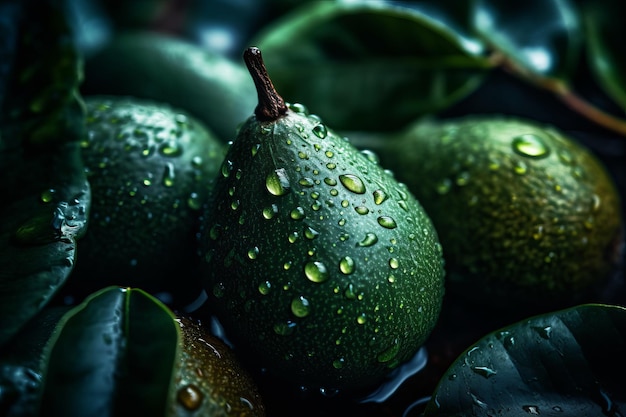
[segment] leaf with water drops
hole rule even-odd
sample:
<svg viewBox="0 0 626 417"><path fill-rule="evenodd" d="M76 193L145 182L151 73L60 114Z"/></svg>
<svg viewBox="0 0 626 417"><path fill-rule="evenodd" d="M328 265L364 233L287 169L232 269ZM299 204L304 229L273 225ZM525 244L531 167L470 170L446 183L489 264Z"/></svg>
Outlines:
<svg viewBox="0 0 626 417"><path fill-rule="evenodd" d="M626 112L626 51L623 40L626 35L622 17L618 10L622 7L617 0L610 0L602 3L594 2L585 2L586 9L584 14L587 43L590 49L589 58L591 67L604 91Z"/></svg>
<svg viewBox="0 0 626 417"><path fill-rule="evenodd" d="M489 0L477 0L474 5L473 16L474 31L487 43L528 72L567 80L575 68L582 39L579 21L574 6L568 1L554 1L532 0L524 2L505 2Z"/></svg>
<svg viewBox="0 0 626 417"><path fill-rule="evenodd" d="M395 130L422 114L443 109L470 92L481 83L488 64L482 53L482 46L422 11L380 2L312 2L266 28L256 43L264 52L268 69L278 90L292 101L306 103L309 108L319 114L326 123L336 129L352 130L356 129ZM313 133L322 137L324 132L320 129Z"/></svg>
<svg viewBox="0 0 626 417"><path fill-rule="evenodd" d="M459 356L441 379L424 413L424 417L436 417L466 415L486 416L561 415L619 415L626 406L626 398L623 388L623 371L626 367L626 309L619 306L589 304L529 318L496 331L485 336Z"/></svg>
<svg viewBox="0 0 626 417"><path fill-rule="evenodd" d="M177 360L180 332L173 314L155 298L140 290L108 287L90 296L62 318L49 344L44 358L47 368L44 376L41 409L41 416L116 416L161 415L172 399L170 390L175 364Z"/></svg>
<svg viewBox="0 0 626 417"><path fill-rule="evenodd" d="M84 233L90 201L90 192L80 157L78 143L84 132L84 117L77 91L79 80L79 58L73 48L69 31L60 2L50 0L43 2L21 2L13 7L3 3L1 17L13 17L1 26L16 32L0 45L0 53L6 56L1 69L3 76L0 81L0 165L7 177L0 185L0 194L3 202L0 213L3 220L0 226L0 345L9 339L50 300L72 271L76 247L76 239ZM31 7L39 9L40 13L21 19Z"/></svg>

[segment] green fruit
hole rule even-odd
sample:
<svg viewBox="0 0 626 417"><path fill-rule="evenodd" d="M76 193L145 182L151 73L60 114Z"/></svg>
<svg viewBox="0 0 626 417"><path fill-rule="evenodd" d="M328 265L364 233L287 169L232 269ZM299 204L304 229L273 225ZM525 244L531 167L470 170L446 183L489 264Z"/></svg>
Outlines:
<svg viewBox="0 0 626 417"><path fill-rule="evenodd" d="M201 286L190 272L198 264L195 232L201 205L205 204L224 155L223 145L196 119L169 106L135 99L91 97L86 99L87 113L87 138L82 144L82 153L92 194L92 203L86 236L79 241L76 267L71 277L73 288L86 293L107 285L139 287L151 292L169 291L176 297L192 297Z"/></svg>
<svg viewBox="0 0 626 417"><path fill-rule="evenodd" d="M176 401L171 416L224 416L231 415L252 417L265 415L265 407L255 383L233 352L224 342L208 333L200 323L184 317L177 318L182 334L181 350L179 358L179 365L174 382L176 393Z"/></svg>
<svg viewBox="0 0 626 417"><path fill-rule="evenodd" d="M257 48L249 48L244 56L258 88L259 102L254 115L244 123L227 154L215 186L216 204L207 212L203 242L205 249L205 285L213 306L229 337L258 364L294 383L344 389L373 384L399 364L413 356L432 330L438 318L443 296L443 262L436 232L422 208L406 188L381 168L369 154L361 153L300 105L286 105L276 93L267 75Z"/></svg>
<svg viewBox="0 0 626 417"><path fill-rule="evenodd" d="M382 165L391 168L418 198L432 219L439 234L445 255L449 290L474 301L514 309L545 305L552 308L561 302L567 303L588 290L591 284L603 282L618 254L621 227L619 197L611 179L601 164L589 151L553 128L524 120L509 118L468 117L463 119L437 123L432 121L421 122L394 138L381 142L378 152Z"/></svg>
<svg viewBox="0 0 626 417"><path fill-rule="evenodd" d="M85 81L80 90L86 95L105 94L132 96L166 103L186 111L201 121L225 143L231 141L238 124L248 116L255 106L255 89L243 65L178 38L152 32L131 31L118 34L108 43L92 55L88 56L85 63Z"/></svg>

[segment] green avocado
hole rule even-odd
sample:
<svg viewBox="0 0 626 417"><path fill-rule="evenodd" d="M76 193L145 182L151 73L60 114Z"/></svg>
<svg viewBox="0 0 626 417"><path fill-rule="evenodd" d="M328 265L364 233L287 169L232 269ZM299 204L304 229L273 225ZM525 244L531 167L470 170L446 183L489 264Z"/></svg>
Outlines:
<svg viewBox="0 0 626 417"><path fill-rule="evenodd" d="M432 219L439 234L445 255L450 292L484 305L515 309L556 307L560 303L571 303L587 294L593 284L602 285L619 257L622 223L619 197L611 177L591 152L553 127L515 118L473 116L449 121L421 121L397 136L380 141L376 149L382 165L393 170L399 180L404 182L420 201Z"/></svg>
<svg viewBox="0 0 626 417"><path fill-rule="evenodd" d="M87 232L78 245L76 266L71 276L70 288L85 293L110 285L138 287L151 292L169 292L177 301L187 302L201 290L193 271L197 264L196 229L201 206L207 203L213 183L224 155L224 147L202 123L186 113L167 105L135 99L115 97L87 97L87 137L82 143L82 155L91 189L92 201Z"/></svg>
<svg viewBox="0 0 626 417"><path fill-rule="evenodd" d="M259 107L243 125L228 152L215 185L215 204L208 209L202 233L204 260L204 283L210 298L209 302L237 349L260 366L294 384L347 390L376 383L398 365L414 356L437 322L444 292L444 274L441 247L431 221L410 192L380 167L370 155L359 151L300 104L286 105L276 93L270 95L271 82L266 75L255 74L262 66L258 49L249 48L246 55L259 90Z"/></svg>

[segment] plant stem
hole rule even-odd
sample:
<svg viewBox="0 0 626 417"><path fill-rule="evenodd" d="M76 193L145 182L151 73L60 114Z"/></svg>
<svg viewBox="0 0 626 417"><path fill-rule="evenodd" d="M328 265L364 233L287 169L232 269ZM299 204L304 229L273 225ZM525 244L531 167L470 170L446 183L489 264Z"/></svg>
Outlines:
<svg viewBox="0 0 626 417"><path fill-rule="evenodd" d="M286 113L287 107L283 99L277 92L268 74L259 48L255 47L248 47L244 53L243 57L247 67L253 79L258 95L258 103L255 109L255 116L260 121L272 121L276 120Z"/></svg>

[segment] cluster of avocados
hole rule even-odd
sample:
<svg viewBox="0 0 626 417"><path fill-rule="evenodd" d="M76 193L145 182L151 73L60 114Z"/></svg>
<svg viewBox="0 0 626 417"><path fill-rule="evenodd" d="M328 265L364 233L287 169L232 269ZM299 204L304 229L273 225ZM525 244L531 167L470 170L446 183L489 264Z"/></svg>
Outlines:
<svg viewBox="0 0 626 417"><path fill-rule="evenodd" d="M476 116L445 120L426 118L392 134L346 137L300 103L294 103L275 90L258 47L251 46L242 53L249 75L240 68L174 38L152 33L125 33L88 60L83 93L86 132L79 148L91 194L87 231L77 241L75 265L57 297L50 341L45 352L52 365L42 384L66 383L80 374L58 365L71 356L75 341L110 337L106 344L113 345L140 326L123 315L155 310L179 344L164 347L175 360L166 395L172 397L164 416L266 415L266 407L255 378L261 374L299 390L330 390L358 394L374 389L418 354L437 327L447 298L498 314L530 315L580 303L592 292L602 290L623 258L624 227L619 192L602 163L586 148L553 127L521 118ZM62 411L68 397L52 395L46 390L41 407ZM154 80L179 76L187 83L175 86ZM103 320L119 333L99 335ZM146 343L146 359L161 347ZM150 340L153 328L146 324L145 337ZM130 362L133 352L115 361ZM145 376L146 391L153 388Z"/></svg>

